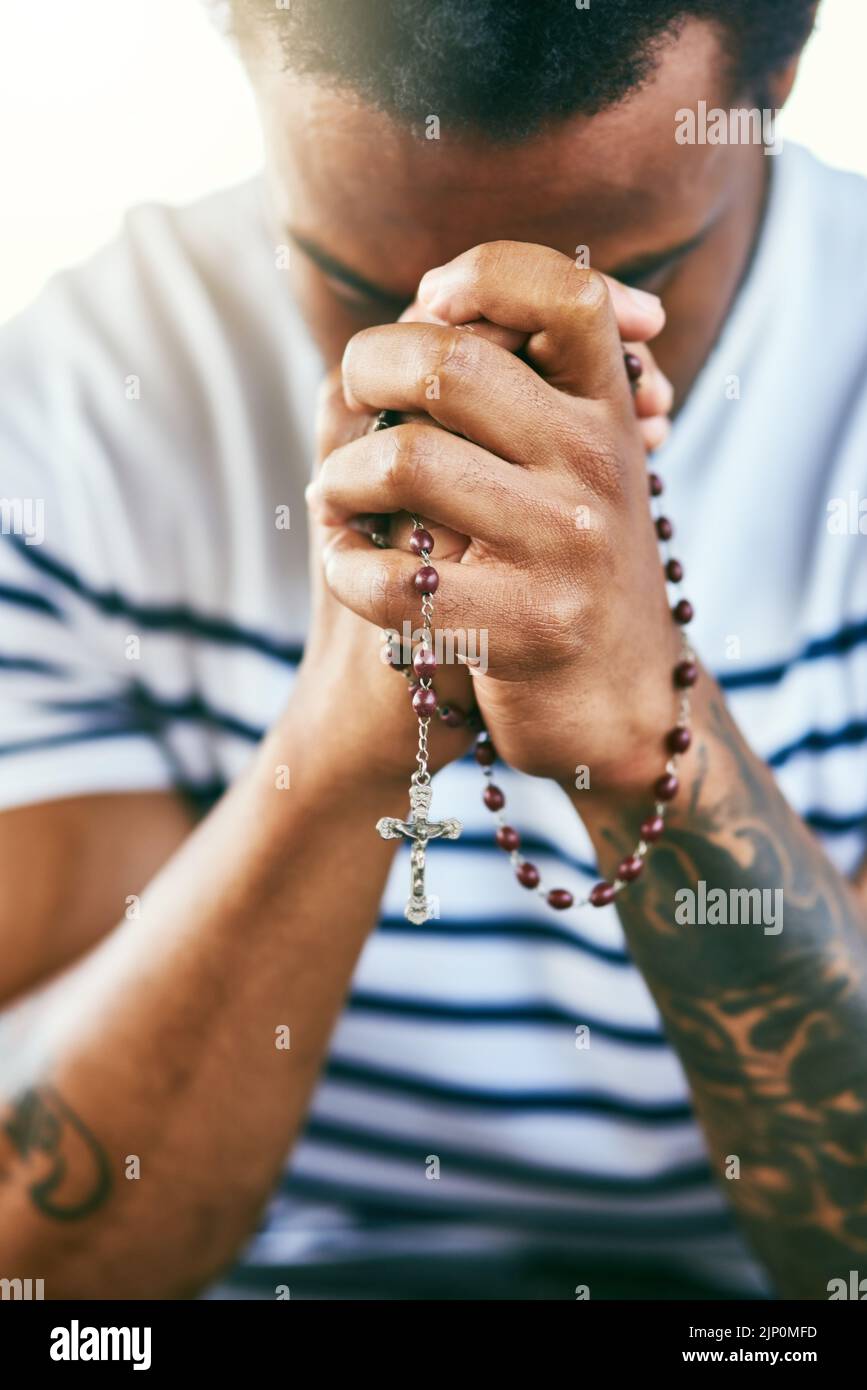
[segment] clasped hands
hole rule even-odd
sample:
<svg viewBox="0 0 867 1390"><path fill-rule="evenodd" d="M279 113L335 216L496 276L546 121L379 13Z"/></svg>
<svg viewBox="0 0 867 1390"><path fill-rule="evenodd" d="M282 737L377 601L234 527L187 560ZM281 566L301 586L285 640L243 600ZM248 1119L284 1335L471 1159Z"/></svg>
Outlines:
<svg viewBox="0 0 867 1390"><path fill-rule="evenodd" d="M416 302L400 322L367 329L350 339L341 365L344 409L360 418L388 407L411 418L389 429L358 434L326 452L307 497L322 549L325 584L338 603L382 630L418 626L419 600L413 581L419 561L409 552L407 513L421 517L436 539L434 562L441 578L435 601L434 628L486 633L487 665L472 672L473 693L500 754L519 770L571 784L577 764L586 765L596 786L640 791L658 774L664 731L671 725L675 703L671 672L678 650L648 498L647 451L663 441L673 394L646 346L665 323L660 301L619 284L549 248L514 242L482 244L422 278ZM362 514L404 515L393 529L393 549L377 549L351 523ZM624 367L624 343L641 357L645 370L634 393ZM406 723L416 721L407 699Z"/></svg>

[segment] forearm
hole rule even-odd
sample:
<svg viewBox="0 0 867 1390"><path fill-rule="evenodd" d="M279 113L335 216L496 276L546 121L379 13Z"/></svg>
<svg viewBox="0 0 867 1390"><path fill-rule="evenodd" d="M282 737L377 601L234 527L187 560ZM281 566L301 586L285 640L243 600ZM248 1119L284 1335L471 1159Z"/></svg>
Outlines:
<svg viewBox="0 0 867 1390"><path fill-rule="evenodd" d="M374 922L393 851L373 830L377 816L402 813L405 791L395 782L353 779L351 788L328 746L291 714L260 748L252 766L155 879L142 899L140 920L125 922L79 964L9 1014L4 1022L2 1101L0 1105L0 1238L5 1274L38 1272L50 1297L171 1296L194 1291L229 1261L258 1217L301 1122L360 949ZM277 767L291 768L291 790L277 790ZM139 1158L139 1177L128 1178L131 1155Z"/></svg>
<svg viewBox="0 0 867 1390"><path fill-rule="evenodd" d="M632 953L659 1005L665 1028L685 1067L697 1112L707 1136L712 1165L782 1295L827 1297L826 1284L866 1258L867 1242L867 938L860 901L780 794L769 771L747 748L712 681L705 676L696 693L696 742L682 763L682 787L663 837L648 857L642 878L618 896L618 910ZM587 825L605 870L634 844L640 812L609 797L573 792L573 799ZM731 897L736 889L761 890L763 911L758 922L732 924L745 899ZM689 923L690 896L709 905L704 922ZM734 1178L730 1155L739 1158L739 1179Z"/></svg>

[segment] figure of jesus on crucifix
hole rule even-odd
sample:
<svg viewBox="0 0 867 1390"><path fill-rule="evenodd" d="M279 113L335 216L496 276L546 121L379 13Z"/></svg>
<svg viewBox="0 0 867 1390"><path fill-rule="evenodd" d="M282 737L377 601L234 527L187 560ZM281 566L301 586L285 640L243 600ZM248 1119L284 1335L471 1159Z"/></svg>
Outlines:
<svg viewBox="0 0 867 1390"><path fill-rule="evenodd" d="M396 839L404 837L411 842L411 892L405 908L405 918L416 924L424 923L434 915L431 901L425 894L425 863L426 845L430 840L438 838L457 839L463 828L458 820L449 819L439 823L428 820L432 796L432 787L429 781L420 784L415 774L411 780L410 791L410 819L406 822L393 818L380 818L376 827L383 839Z"/></svg>

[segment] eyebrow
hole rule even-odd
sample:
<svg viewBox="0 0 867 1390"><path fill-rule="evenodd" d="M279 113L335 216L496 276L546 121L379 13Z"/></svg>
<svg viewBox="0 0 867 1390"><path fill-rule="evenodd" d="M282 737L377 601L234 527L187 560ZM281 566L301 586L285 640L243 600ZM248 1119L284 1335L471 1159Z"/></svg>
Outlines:
<svg viewBox="0 0 867 1390"><path fill-rule="evenodd" d="M316 243L300 233L289 229L288 234L293 242L327 275L367 298L390 306L409 303L413 295L396 292L368 280L335 258ZM646 277L675 263L701 244L711 228L706 227L682 243L617 266L605 273L627 285L632 281Z"/></svg>

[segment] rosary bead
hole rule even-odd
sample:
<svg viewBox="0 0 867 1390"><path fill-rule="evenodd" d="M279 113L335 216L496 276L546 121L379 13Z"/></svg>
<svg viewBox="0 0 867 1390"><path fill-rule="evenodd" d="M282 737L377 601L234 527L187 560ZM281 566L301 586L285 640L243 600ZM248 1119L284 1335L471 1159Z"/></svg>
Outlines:
<svg viewBox="0 0 867 1390"><path fill-rule="evenodd" d="M684 571L682 564L677 559L670 559L667 563L665 569L666 576L671 583L678 583L683 579Z"/></svg>
<svg viewBox="0 0 867 1390"><path fill-rule="evenodd" d="M688 660L678 663L674 670L674 674L675 684L681 688L687 688L695 685L698 678L698 668L695 662Z"/></svg>
<svg viewBox="0 0 867 1390"><path fill-rule="evenodd" d="M589 895L589 902L595 907L601 907L612 903L616 895L613 884L606 881L601 881L594 886Z"/></svg>
<svg viewBox="0 0 867 1390"><path fill-rule="evenodd" d="M683 753L687 751L691 744L692 739L691 732L686 726L678 726L670 730L666 740L669 751L673 753Z"/></svg>
<svg viewBox="0 0 867 1390"><path fill-rule="evenodd" d="M657 799L664 802L672 800L677 795L679 788L679 782L676 776L670 773L666 773L657 779L654 788Z"/></svg>
<svg viewBox="0 0 867 1390"><path fill-rule="evenodd" d="M682 625L688 624L694 618L694 610L692 605L687 599L682 599L676 605L672 611L675 621Z"/></svg>
<svg viewBox="0 0 867 1390"><path fill-rule="evenodd" d="M414 577L414 583L416 588L419 592L433 594L437 590L439 582L439 574L433 566L427 565L423 565L416 573Z"/></svg>
<svg viewBox="0 0 867 1390"><path fill-rule="evenodd" d="M659 839L662 835L664 831L664 821L662 817L657 815L646 818L641 824L639 832L642 840L651 843Z"/></svg>
<svg viewBox="0 0 867 1390"><path fill-rule="evenodd" d="M518 832L511 826L506 825L498 827L496 834L496 841L499 847L510 852L517 850L520 844L520 837Z"/></svg>
<svg viewBox="0 0 867 1390"><path fill-rule="evenodd" d="M496 759L496 750L489 736L485 734L477 740L474 751L476 760L479 765L484 767L493 765Z"/></svg>
<svg viewBox="0 0 867 1390"><path fill-rule="evenodd" d="M656 528L656 533L660 540L667 541L671 539L674 533L674 529L672 523L668 518L663 516L658 518L655 524Z"/></svg>
<svg viewBox="0 0 867 1390"><path fill-rule="evenodd" d="M532 889L537 887L540 881L540 874L538 868L529 861L525 861L518 866L516 872L516 876L519 882L528 889Z"/></svg>
<svg viewBox="0 0 867 1390"><path fill-rule="evenodd" d="M664 490L664 485L660 476L654 472L648 473L649 492L652 497L657 497L661 496Z"/></svg>
<svg viewBox="0 0 867 1390"><path fill-rule="evenodd" d="M570 908L573 904L573 896L568 890L562 889L551 889L547 895L547 901L550 906L557 910L564 910Z"/></svg>
<svg viewBox="0 0 867 1390"><path fill-rule="evenodd" d="M499 811L505 806L505 796L501 789L491 782L485 789L483 796L484 804L492 811Z"/></svg>
<svg viewBox="0 0 867 1390"><path fill-rule="evenodd" d="M639 877L643 871L644 863L643 859L635 854L624 859L617 868L617 878L629 882L633 881Z"/></svg>
<svg viewBox="0 0 867 1390"><path fill-rule="evenodd" d="M640 379L643 373L643 364L641 358L637 355L627 351L624 355L624 363L627 375L630 382L635 383Z"/></svg>
<svg viewBox="0 0 867 1390"><path fill-rule="evenodd" d="M418 648L413 657L413 669L419 677L432 677L436 671L438 664L434 653L429 647L423 646Z"/></svg>
<svg viewBox="0 0 867 1390"><path fill-rule="evenodd" d="M430 717L436 711L437 699L435 692L431 689L425 689L420 687L414 693L412 699L412 706L416 713L422 718Z"/></svg>
<svg viewBox="0 0 867 1390"><path fill-rule="evenodd" d="M434 550L434 542L432 537L426 529L422 528L417 528L412 533L410 537L410 549L417 555L425 551L429 554Z"/></svg>

